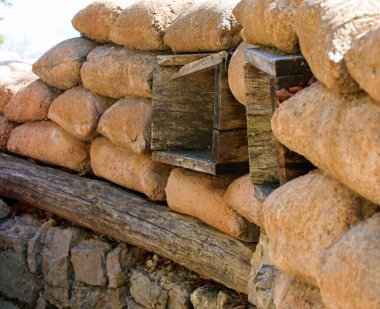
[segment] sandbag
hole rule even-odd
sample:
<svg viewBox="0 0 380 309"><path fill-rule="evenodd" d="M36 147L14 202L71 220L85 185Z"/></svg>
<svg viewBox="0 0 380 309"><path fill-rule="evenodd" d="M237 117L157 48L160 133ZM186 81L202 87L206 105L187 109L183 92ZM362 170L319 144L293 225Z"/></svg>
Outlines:
<svg viewBox="0 0 380 309"><path fill-rule="evenodd" d="M89 165L89 146L88 144L73 137L56 124L50 121L42 121L40 122L26 123L14 129L11 134L7 147L9 151L29 157L40 161L67 168L78 172L82 172L88 169Z"/></svg>
<svg viewBox="0 0 380 309"><path fill-rule="evenodd" d="M111 29L122 9L119 5L111 1L105 0L101 0L99 1L95 1L79 11L79 12L75 14L71 22L74 28L83 35L87 37L96 41L103 42L111 42L110 37L110 33Z"/></svg>
<svg viewBox="0 0 380 309"><path fill-rule="evenodd" d="M272 193L263 205L265 227L269 240L269 251L271 260L277 268L301 281L317 285L322 265L320 259L320 255L343 236L346 231L372 215L376 212L376 206L358 195L334 179L329 177L323 172L318 170L305 176L300 177L287 183Z"/></svg>
<svg viewBox="0 0 380 309"><path fill-rule="evenodd" d="M125 147L138 154L146 153L150 150L151 130L152 104L150 99L134 97L128 97L118 101L103 114L99 121L97 131L108 138L113 143L119 146Z"/></svg>
<svg viewBox="0 0 380 309"><path fill-rule="evenodd" d="M38 77L31 72L17 72L17 71L5 76L0 76L0 114L3 113L5 107L10 100L17 92L17 91L21 89L33 81Z"/></svg>
<svg viewBox="0 0 380 309"><path fill-rule="evenodd" d="M243 26L242 35L243 39L249 43L274 47L291 54L298 51L298 38L294 29L294 21L298 7L303 0L242 0L235 8L233 12L237 20Z"/></svg>
<svg viewBox="0 0 380 309"><path fill-rule="evenodd" d="M139 156L127 149L113 144L105 138L99 137L92 142L91 149L91 165L95 175L106 179L125 187L145 194L150 199L154 201L162 201L166 199L165 190L169 175L172 168L171 166L153 161L149 156Z"/></svg>
<svg viewBox="0 0 380 309"><path fill-rule="evenodd" d="M324 266L320 276L320 286L322 299L328 308L361 309L376 308L380 307L380 234L380 214L377 214L348 231L340 240L327 250L322 258L324 262Z"/></svg>
<svg viewBox="0 0 380 309"><path fill-rule="evenodd" d="M229 63L228 70L228 80L231 92L234 96L241 104L246 105L247 101L246 96L245 75L245 71L244 67L247 63L245 56L245 49L254 46L243 41L238 47L233 54Z"/></svg>
<svg viewBox="0 0 380 309"><path fill-rule="evenodd" d="M251 224L229 207L223 197L226 190L235 177L231 176L214 176L188 170L176 168L172 171L166 189L168 205L172 210L198 218L213 227L231 236L244 241L251 242L257 241L259 236L259 230L257 226Z"/></svg>
<svg viewBox="0 0 380 309"><path fill-rule="evenodd" d="M59 94L58 90L48 86L40 78L21 89L13 96L4 109L4 114L6 118L17 123L21 123L44 120L46 119L49 108L50 105Z"/></svg>
<svg viewBox="0 0 380 309"><path fill-rule="evenodd" d="M8 121L4 116L0 115L0 150L6 150L7 148L7 144L12 130L17 127L17 124L12 122Z"/></svg>
<svg viewBox="0 0 380 309"><path fill-rule="evenodd" d="M166 29L181 12L191 6L195 0L165 0L161 1L153 0L139 0L128 6L118 17L111 30L110 35L112 41L117 44L125 46L129 48L143 50L164 50L168 49L163 40Z"/></svg>
<svg viewBox="0 0 380 309"><path fill-rule="evenodd" d="M48 118L58 124L73 136L82 140L91 140L96 134L96 128L99 118L107 108L115 101L97 94L94 94L80 86L65 91L64 93L54 100L50 107L48 114Z"/></svg>
<svg viewBox="0 0 380 309"><path fill-rule="evenodd" d="M349 74L344 59L345 54L350 48L355 40L376 25L380 23L380 1L376 0L367 0L363 1L351 0L304 0L300 6L295 23L296 32L298 36L302 53L309 65L316 78L322 82L330 89L344 93L350 93L358 91L359 87Z"/></svg>
<svg viewBox="0 0 380 309"><path fill-rule="evenodd" d="M237 22L232 13L233 9L240 0L205 0L197 3L190 8L182 12L172 23L166 30L164 38L164 42L171 48L173 52L207 52L228 50L238 45L241 40L240 33L241 27Z"/></svg>
<svg viewBox="0 0 380 309"><path fill-rule="evenodd" d="M380 204L380 142L380 105L364 93L348 95L341 95L329 90L320 83L315 83L281 104L274 114L272 120L272 129L276 138L290 149L304 156L316 166L326 171L350 188L376 204Z"/></svg>
<svg viewBox="0 0 380 309"><path fill-rule="evenodd" d="M349 72L354 79L360 86L363 89L377 101L380 102L380 26L378 26L361 37L354 42L350 50L346 53L344 58Z"/></svg>
<svg viewBox="0 0 380 309"><path fill-rule="evenodd" d="M78 37L76 38L72 38L59 43L45 53L33 64L32 68L33 72L49 85L53 86L59 89L64 90L71 88L78 85L80 81L80 69L89 52L98 45L94 42L82 37Z"/></svg>
<svg viewBox="0 0 380 309"><path fill-rule="evenodd" d="M116 46L109 45L98 47L91 52L88 57L81 70L82 81L85 88L102 95L114 98L122 98L126 96L138 96L152 98L152 88L153 70L157 65L156 54L152 53L143 53Z"/></svg>

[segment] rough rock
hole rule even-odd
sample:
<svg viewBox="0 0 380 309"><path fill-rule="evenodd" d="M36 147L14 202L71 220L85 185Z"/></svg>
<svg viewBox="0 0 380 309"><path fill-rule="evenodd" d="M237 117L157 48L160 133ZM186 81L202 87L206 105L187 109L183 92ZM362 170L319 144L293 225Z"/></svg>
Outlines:
<svg viewBox="0 0 380 309"><path fill-rule="evenodd" d="M166 189L168 205L172 210L198 218L213 227L233 237L250 242L257 241L259 234L259 228L249 222L239 215L228 205L224 199L224 195L228 187L236 177L232 176L214 176L183 169L177 168L171 172Z"/></svg>
<svg viewBox="0 0 380 309"><path fill-rule="evenodd" d="M243 29L241 34L244 40L252 44L255 44L274 47L289 53L295 53L298 49L298 38L295 32L294 25L295 16L299 5L303 0L242 0L235 8L233 12L238 22L242 25Z"/></svg>
<svg viewBox="0 0 380 309"><path fill-rule="evenodd" d="M98 138L91 144L91 165L95 175L109 180L127 188L144 193L151 200L166 200L165 188L172 168L173 167L153 161L149 156L139 156L125 148L114 145L105 138Z"/></svg>
<svg viewBox="0 0 380 309"><path fill-rule="evenodd" d="M346 93L359 91L359 87L349 74L344 59L345 54L350 48L355 40L375 26L380 23L380 2L377 0L367 0L364 6L361 1L353 0L304 0L300 6L295 23L297 33L302 53L309 65L316 78L322 82L329 88L336 91Z"/></svg>
<svg viewBox="0 0 380 309"><path fill-rule="evenodd" d="M380 90L378 86L380 83L380 25L367 33L355 41L345 55L344 59L348 70L350 74L353 78L360 86L363 89L377 101L380 102Z"/></svg>
<svg viewBox="0 0 380 309"><path fill-rule="evenodd" d="M246 43L248 42L243 41L238 47L233 54L229 63L228 70L228 80L231 92L234 96L241 104L246 105L247 101L246 97L245 76L245 70L244 68L247 63L245 59L245 50L253 45Z"/></svg>
<svg viewBox="0 0 380 309"><path fill-rule="evenodd" d="M130 309L146 309L146 307L142 305L139 304L130 297L128 297L126 302L127 304L127 308Z"/></svg>
<svg viewBox="0 0 380 309"><path fill-rule="evenodd" d="M106 308L119 309L126 308L127 303L126 300L128 293L127 287L122 287L114 289L107 289L99 287L89 286L84 285L79 283L75 283L73 287L71 300L70 304L70 308L75 309L91 308L92 309L102 309Z"/></svg>
<svg viewBox="0 0 380 309"><path fill-rule="evenodd" d="M12 130L17 127L17 124L12 122L8 121L4 116L0 115L0 150L6 150L8 141L10 137Z"/></svg>
<svg viewBox="0 0 380 309"><path fill-rule="evenodd" d="M108 138L113 143L119 146L125 147L138 154L146 153L150 150L151 132L152 103L150 99L130 97L118 101L103 114L99 121L97 131Z"/></svg>
<svg viewBox="0 0 380 309"><path fill-rule="evenodd" d="M40 79L38 79L18 91L10 100L4 109L4 115L7 119L18 123L22 123L43 120L47 118L48 109L53 100L58 96L59 92L55 89L48 86Z"/></svg>
<svg viewBox="0 0 380 309"><path fill-rule="evenodd" d="M23 155L38 160L48 163L64 167L79 172L86 170L89 166L89 145L85 142L78 139L72 136L56 124L50 121L41 121L43 122L26 123L14 129L12 132L7 146L9 151Z"/></svg>
<svg viewBox="0 0 380 309"><path fill-rule="evenodd" d="M373 214L377 207L359 196L336 180L327 176L324 172L317 170L305 176L300 177L282 186L271 194L263 206L266 230L269 240L269 249L271 262L282 271L302 281L316 285L318 284L318 275L322 266L319 257L326 250L343 236L345 232Z"/></svg>
<svg viewBox="0 0 380 309"><path fill-rule="evenodd" d="M157 66L156 53L144 53L120 47L108 45L98 47L89 54L86 61L83 65L81 71L82 81L85 88L102 95L118 99L127 96L138 96L152 98L152 92L153 70Z"/></svg>
<svg viewBox="0 0 380 309"><path fill-rule="evenodd" d="M239 44L241 40L240 33L241 27L237 22L232 13L233 9L240 0L207 0L205 1L199 1L190 8L184 11L174 20L170 26L166 28L166 33L164 37L164 41L166 45L170 46L173 52L205 52L229 50Z"/></svg>
<svg viewBox="0 0 380 309"><path fill-rule="evenodd" d="M380 306L380 243L380 214L377 214L348 231L343 237L326 251L322 258L324 265L320 275L320 288L323 301L328 308L362 309L367 308L379 308Z"/></svg>
<svg viewBox="0 0 380 309"><path fill-rule="evenodd" d="M11 209L1 198L0 200L0 220L1 220L5 218L10 214L11 210Z"/></svg>
<svg viewBox="0 0 380 309"><path fill-rule="evenodd" d="M17 217L6 221L0 225L0 293L5 296L12 299L16 299L21 302L33 306L36 304L41 287L41 283L37 277L29 271L26 260L27 242L31 239L38 229L40 224L37 220L29 216Z"/></svg>
<svg viewBox="0 0 380 309"><path fill-rule="evenodd" d="M58 124L69 133L79 139L84 140L91 140L96 134L96 128L99 118L103 113L114 101L114 100L95 94L80 86L65 91L64 93L54 100L50 107L48 114L48 118Z"/></svg>
<svg viewBox="0 0 380 309"><path fill-rule="evenodd" d="M239 214L246 218L249 221L263 228L264 228L264 223L262 209L262 205L271 192L274 190L274 186L268 185L254 185L251 180L249 173L247 175L240 177L230 184L224 196L224 198L228 205L232 208Z"/></svg>
<svg viewBox="0 0 380 309"><path fill-rule="evenodd" d="M169 49L164 43L163 37L165 33L165 29L174 21L181 12L189 8L196 1L192 0L165 0L161 1L149 0L139 0L131 3L118 17L111 30L110 36L112 41L117 44L125 46L129 48L141 50L164 50Z"/></svg>
<svg viewBox="0 0 380 309"><path fill-rule="evenodd" d="M76 246L71 249L71 261L73 265L75 274L75 280L84 283L91 285L101 286L105 286L107 282L106 261L106 255L111 249L109 244L100 240L92 239L90 240L86 240L81 242Z"/></svg>
<svg viewBox="0 0 380 309"><path fill-rule="evenodd" d="M36 307L35 309L52 309L56 308L56 307L50 304L46 299L41 296L40 296L37 302Z"/></svg>
<svg viewBox="0 0 380 309"><path fill-rule="evenodd" d="M18 90L24 87L31 82L37 79L37 76L30 72L14 72L2 75L0 78L0 113L3 113L5 107L12 97L16 94Z"/></svg>
<svg viewBox="0 0 380 309"><path fill-rule="evenodd" d="M9 301L5 300L4 300L0 298L0 308L3 309L19 309L20 307L13 303Z"/></svg>
<svg viewBox="0 0 380 309"><path fill-rule="evenodd" d="M278 271L273 265L267 264L262 264L257 271L252 281L253 285L253 289L250 290L251 295L250 296L250 301L258 307L256 308L267 309L275 309L273 298L274 289L276 278L278 275Z"/></svg>
<svg viewBox="0 0 380 309"><path fill-rule="evenodd" d="M65 90L78 85L81 79L80 72L81 67L89 52L97 46L96 43L82 37L78 37L76 38L72 38L59 43L54 46L39 58L33 65L32 70L38 76L46 83L59 89Z"/></svg>
<svg viewBox="0 0 380 309"><path fill-rule="evenodd" d="M279 273L276 279L274 291L274 299L275 309L324 309L326 308L322 301L319 289L317 287L299 281L283 273Z"/></svg>
<svg viewBox="0 0 380 309"><path fill-rule="evenodd" d="M192 305L193 305L194 309L218 309L217 307L218 293L219 293L213 286L209 285L204 285L193 292L190 297Z"/></svg>
<svg viewBox="0 0 380 309"><path fill-rule="evenodd" d="M380 204L380 156L380 145L378 141L380 137L380 105L363 93L351 95L341 95L327 89L320 83L315 83L281 104L274 114L272 120L272 129L276 138L290 149L304 156L316 166L326 171L332 176L338 179L348 187L375 203Z"/></svg>
<svg viewBox="0 0 380 309"><path fill-rule="evenodd" d="M102 0L100 1L95 1L79 11L79 12L75 14L71 22L74 28L83 35L87 37L96 41L103 42L111 42L110 37L110 31L116 20L122 10L122 8L114 2L106 0Z"/></svg>

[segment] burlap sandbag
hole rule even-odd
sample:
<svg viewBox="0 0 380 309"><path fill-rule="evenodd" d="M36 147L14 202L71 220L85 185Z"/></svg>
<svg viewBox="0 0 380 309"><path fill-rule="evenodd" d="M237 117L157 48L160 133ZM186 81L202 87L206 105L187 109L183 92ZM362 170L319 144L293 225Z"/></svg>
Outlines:
<svg viewBox="0 0 380 309"><path fill-rule="evenodd" d="M7 144L11 134L11 132L15 127L16 129L17 124L14 123L7 120L4 116L0 115L0 150L6 150L7 148Z"/></svg>
<svg viewBox="0 0 380 309"><path fill-rule="evenodd" d="M148 156L139 156L127 149L113 144L105 138L99 137L92 142L91 149L91 165L95 175L106 179L125 187L145 194L150 199L156 201L161 201L166 199L165 190L169 175L172 168L168 165L162 164L154 161Z"/></svg>
<svg viewBox="0 0 380 309"><path fill-rule="evenodd" d="M78 31L83 35L87 37L96 41L103 42L111 42L110 37L110 33L111 29L117 18L122 10L122 8L114 2L106 0L101 0L99 1L95 1L76 13L71 22L74 28Z"/></svg>
<svg viewBox="0 0 380 309"><path fill-rule="evenodd" d="M272 129L276 138L290 149L304 156L316 166L327 172L358 193L377 204L380 204L380 126L380 105L364 93L348 95L342 95L326 88L321 83L317 82L281 104L274 114L272 121Z"/></svg>
<svg viewBox="0 0 380 309"><path fill-rule="evenodd" d="M128 97L118 101L103 114L99 121L97 131L108 138L115 144L129 149L138 154L146 153L150 150L151 130L152 103L150 99L134 97Z"/></svg>
<svg viewBox="0 0 380 309"><path fill-rule="evenodd" d="M233 237L244 241L251 242L258 241L259 233L258 227L250 223L234 211L226 202L223 197L226 190L229 185L236 177L230 176L215 176L178 168L172 171L166 189L168 205L172 210L198 218L213 227Z"/></svg>
<svg viewBox="0 0 380 309"><path fill-rule="evenodd" d="M0 76L0 114L3 113L5 107L10 100L17 92L19 90L38 78L38 77L31 72L13 72L7 76Z"/></svg>
<svg viewBox="0 0 380 309"><path fill-rule="evenodd" d="M156 54L152 53L144 53L131 50L121 47L108 45L95 48L89 55L87 60L83 65L81 71L82 80L84 87L102 95L114 98L122 98L126 96L138 96L152 98L152 88L153 70L157 65Z"/></svg>
<svg viewBox="0 0 380 309"><path fill-rule="evenodd" d="M117 44L125 46L129 48L143 50L164 50L168 49L163 40L166 29L182 11L190 7L194 2L194 0L165 0L161 1L153 0L139 0L130 5L120 14L111 30L110 36L112 41Z"/></svg>
<svg viewBox="0 0 380 309"><path fill-rule="evenodd" d="M80 172L87 170L89 166L89 144L73 137L56 124L50 121L42 121L40 122L26 123L16 128L11 132L11 136L8 142L8 150L34 159Z"/></svg>
<svg viewBox="0 0 380 309"><path fill-rule="evenodd" d="M233 12L239 23L243 26L242 35L243 39L249 43L274 47L289 53L295 53L298 49L298 39L294 29L294 21L297 9L299 5L303 0L242 0L235 8Z"/></svg>
<svg viewBox="0 0 380 309"><path fill-rule="evenodd" d="M94 42L82 37L78 37L76 38L72 38L59 43L53 47L44 54L34 63L32 68L34 73L40 77L46 83L59 89L65 90L78 85L80 81L80 69L89 52L98 45Z"/></svg>
<svg viewBox="0 0 380 309"><path fill-rule="evenodd" d="M46 119L50 105L59 94L58 90L48 86L40 79L38 79L18 91L4 108L4 114L6 118L17 123L21 123L44 120Z"/></svg>
<svg viewBox="0 0 380 309"><path fill-rule="evenodd" d="M232 13L233 9L240 0L206 0L195 4L190 8L182 12L172 23L166 30L164 38L165 43L175 52L200 52L228 50L238 45L241 40L240 33L241 27L236 20Z"/></svg>
<svg viewBox="0 0 380 309"><path fill-rule="evenodd" d="M54 100L50 107L48 114L48 118L58 124L72 135L82 140L90 140L94 137L99 118L103 113L114 101L113 100L91 92L80 86L68 90Z"/></svg>
<svg viewBox="0 0 380 309"><path fill-rule="evenodd" d="M367 0L363 1L351 0L304 0L300 6L295 23L297 33L302 53L307 61L316 78L322 82L329 88L333 90L345 93L356 92L360 88L348 73L344 59L345 54L350 48L355 40L376 25L380 23L380 1L376 0Z"/></svg>

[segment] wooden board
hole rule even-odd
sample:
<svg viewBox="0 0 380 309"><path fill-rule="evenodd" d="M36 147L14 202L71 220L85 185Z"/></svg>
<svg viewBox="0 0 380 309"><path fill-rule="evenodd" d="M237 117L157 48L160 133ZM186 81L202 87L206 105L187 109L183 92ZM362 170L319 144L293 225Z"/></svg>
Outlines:
<svg viewBox="0 0 380 309"><path fill-rule="evenodd" d="M212 159L213 161L218 163L227 162L248 162L248 146L247 131L244 127L244 129L226 130L222 131L216 130L213 131L213 136Z"/></svg>
<svg viewBox="0 0 380 309"><path fill-rule="evenodd" d="M84 178L55 169L34 164L27 161L0 153L0 195L28 203L39 208L56 214L70 221L95 231L142 248L172 260L195 272L240 292L247 294L249 273L251 269L250 260L254 252L255 245L247 244L223 234L197 220L190 217L172 212L167 208L151 202L131 192L102 181Z"/></svg>
<svg viewBox="0 0 380 309"><path fill-rule="evenodd" d="M188 54L168 55L163 55L157 56L158 64L161 66L182 66L187 64L198 60L211 55L210 53L201 53L197 54Z"/></svg>

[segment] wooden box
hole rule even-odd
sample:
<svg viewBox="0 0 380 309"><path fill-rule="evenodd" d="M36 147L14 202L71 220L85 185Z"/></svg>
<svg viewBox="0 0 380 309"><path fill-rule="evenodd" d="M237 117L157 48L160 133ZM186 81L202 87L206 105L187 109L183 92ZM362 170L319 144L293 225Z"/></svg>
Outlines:
<svg viewBox="0 0 380 309"><path fill-rule="evenodd" d="M248 173L249 169L248 158L248 145L246 127L246 114L245 107L238 103L231 93L228 83L226 61L227 52L213 54L199 54L158 56L158 69L154 72L153 87L152 147L154 160L169 164L216 175L221 174L239 174Z"/></svg>
<svg viewBox="0 0 380 309"><path fill-rule="evenodd" d="M297 177L307 173L314 167L304 157L288 149L274 138L271 128L271 118L273 113L280 103L278 95L279 91L288 91L296 87L305 87L312 78L312 74L305 60L302 55L288 55L274 49L260 47L246 48L246 59L248 63L245 67L245 81L247 96L247 111L248 139L250 170L252 180L254 184L263 184L278 183L283 184Z"/></svg>

